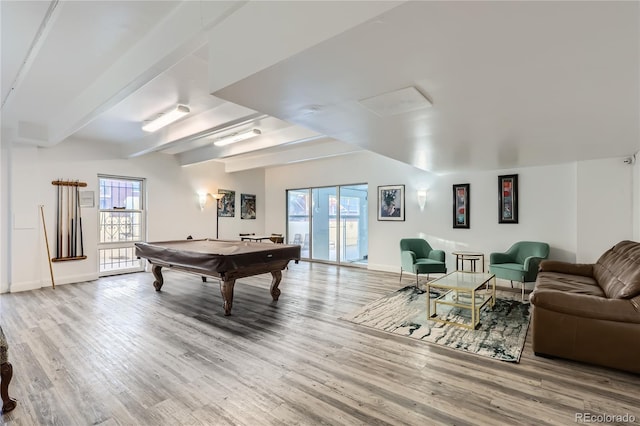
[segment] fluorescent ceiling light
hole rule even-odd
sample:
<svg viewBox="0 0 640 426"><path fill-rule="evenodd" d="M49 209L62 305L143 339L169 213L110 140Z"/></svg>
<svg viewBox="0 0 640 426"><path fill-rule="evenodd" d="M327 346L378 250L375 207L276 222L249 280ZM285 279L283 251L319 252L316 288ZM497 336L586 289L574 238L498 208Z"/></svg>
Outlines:
<svg viewBox="0 0 640 426"><path fill-rule="evenodd" d="M184 105L177 105L175 109L166 113L162 114L157 118L146 123L142 128L143 131L150 132L154 132L176 121L189 113L190 111L189 107Z"/></svg>
<svg viewBox="0 0 640 426"><path fill-rule="evenodd" d="M214 140L214 146L224 146L241 141L260 135L261 131L255 128L249 130L237 132L220 137Z"/></svg>

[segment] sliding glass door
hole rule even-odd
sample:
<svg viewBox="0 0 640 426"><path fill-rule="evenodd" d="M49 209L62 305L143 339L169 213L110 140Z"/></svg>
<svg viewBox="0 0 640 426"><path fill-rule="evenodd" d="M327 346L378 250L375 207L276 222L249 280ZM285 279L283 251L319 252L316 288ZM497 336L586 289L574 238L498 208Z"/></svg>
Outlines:
<svg viewBox="0 0 640 426"><path fill-rule="evenodd" d="M310 189L301 189L299 190L288 190L287 193L287 233L288 243L301 245L301 257L306 259L310 258L310 247L309 243L310 237L310 230L311 204Z"/></svg>
<svg viewBox="0 0 640 426"><path fill-rule="evenodd" d="M351 263L366 264L368 257L368 206L367 197L368 185L364 184L298 189L287 191L287 236L289 244L300 244L302 248L302 257L308 259L336 263Z"/></svg>
<svg viewBox="0 0 640 426"><path fill-rule="evenodd" d="M312 259L333 262L337 261L337 249L336 244L337 238L336 215L336 207L337 191L336 187L328 187L324 188L316 188L312 189L312 219L311 224L312 236L311 240L312 244Z"/></svg>
<svg viewBox="0 0 640 426"><path fill-rule="evenodd" d="M341 256L340 261L343 263L367 263L368 255L368 205L367 199L368 185L340 186L340 216Z"/></svg>

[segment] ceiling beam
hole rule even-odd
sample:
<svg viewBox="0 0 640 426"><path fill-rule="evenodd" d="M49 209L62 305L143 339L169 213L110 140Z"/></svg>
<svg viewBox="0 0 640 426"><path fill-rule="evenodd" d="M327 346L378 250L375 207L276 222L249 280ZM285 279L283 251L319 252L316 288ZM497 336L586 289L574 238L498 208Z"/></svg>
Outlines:
<svg viewBox="0 0 640 426"><path fill-rule="evenodd" d="M158 134L152 134L144 141L125 146L121 149L123 156L130 158L174 147L181 144L198 139L203 138L212 133L221 131L225 128L244 122L259 119L265 115L236 104L227 102L223 104L192 117L188 120L175 124L169 128L165 128Z"/></svg>
<svg viewBox="0 0 640 426"><path fill-rule="evenodd" d="M83 127L99 115L108 110L185 57L205 45L207 41L206 32L226 19L247 2L207 2L184 1L170 14L142 39L129 50L115 63L101 74L89 88L67 105L50 121L49 144L52 145L60 142Z"/></svg>
<svg viewBox="0 0 640 426"><path fill-rule="evenodd" d="M209 75L210 93L214 94L219 90L358 25L400 5L406 1L286 1L282 2L264 1L252 1L212 30L209 35L209 50L210 64ZM227 66L230 62L234 66Z"/></svg>
<svg viewBox="0 0 640 426"><path fill-rule="evenodd" d="M199 148L188 151L178 154L178 163L183 166L218 159L228 158L249 153L255 153L276 147L288 146L295 144L305 143L321 139L325 139L326 137L311 130L297 126L289 126L242 142L221 147L214 146L211 139L206 145Z"/></svg>
<svg viewBox="0 0 640 426"><path fill-rule="evenodd" d="M52 0L49 5L29 47L11 83L10 87L6 88L2 88L2 102L0 109L4 110L12 97L18 91L25 76L28 72L45 41L49 32L54 25L64 6L57 0Z"/></svg>
<svg viewBox="0 0 640 426"><path fill-rule="evenodd" d="M222 160L225 165L225 171L228 173L246 170L308 161L344 155L362 151L358 146L338 141L324 136L322 139L296 147L287 146L286 150L278 149L270 150L252 155L245 155Z"/></svg>

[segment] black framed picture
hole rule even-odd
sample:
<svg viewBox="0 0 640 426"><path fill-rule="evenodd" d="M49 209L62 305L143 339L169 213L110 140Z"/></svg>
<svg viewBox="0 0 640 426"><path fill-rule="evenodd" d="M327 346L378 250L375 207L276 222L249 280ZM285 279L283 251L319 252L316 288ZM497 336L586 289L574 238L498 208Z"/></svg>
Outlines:
<svg viewBox="0 0 640 426"><path fill-rule="evenodd" d="M383 221L405 221L405 185L387 185L385 186L378 186L378 220Z"/></svg>
<svg viewBox="0 0 640 426"><path fill-rule="evenodd" d="M217 193L222 195L222 197L216 201L218 201L218 217L235 217L235 191L229 190L219 189Z"/></svg>
<svg viewBox="0 0 640 426"><path fill-rule="evenodd" d="M470 228L470 184L453 184L453 228Z"/></svg>
<svg viewBox="0 0 640 426"><path fill-rule="evenodd" d="M518 174L513 174L511 175L502 175L498 177L499 183L499 223L518 223Z"/></svg>
<svg viewBox="0 0 640 426"><path fill-rule="evenodd" d="M256 195L252 194L241 194L241 219L256 219Z"/></svg>

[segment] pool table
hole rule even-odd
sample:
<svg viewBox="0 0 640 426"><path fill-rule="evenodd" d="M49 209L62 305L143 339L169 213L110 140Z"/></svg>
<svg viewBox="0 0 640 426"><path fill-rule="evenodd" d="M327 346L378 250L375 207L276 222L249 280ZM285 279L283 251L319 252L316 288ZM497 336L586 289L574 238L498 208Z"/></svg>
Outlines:
<svg viewBox="0 0 640 426"><path fill-rule="evenodd" d="M153 284L157 292L163 287L162 267L166 267L197 274L205 281L207 276L215 277L220 279L220 289L223 300L224 314L230 315L232 306L235 281L240 278L267 273L271 273L272 279L270 290L273 300L277 301L281 292L278 287L282 277L282 270L286 268L290 260L299 261L300 257L300 245L258 243L243 241L231 241L210 239L186 240L155 242L145 242L135 243L137 257L146 259L152 264L152 272L155 279Z"/></svg>

